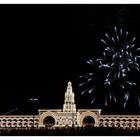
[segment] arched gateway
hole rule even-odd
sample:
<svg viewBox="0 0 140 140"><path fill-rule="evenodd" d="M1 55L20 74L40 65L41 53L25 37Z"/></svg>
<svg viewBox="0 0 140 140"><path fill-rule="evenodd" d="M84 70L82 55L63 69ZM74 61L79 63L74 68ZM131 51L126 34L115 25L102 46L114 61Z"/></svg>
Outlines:
<svg viewBox="0 0 140 140"><path fill-rule="evenodd" d="M100 110L85 110L87 109L81 111L84 111L80 114L79 119L79 125L82 126L98 126L99 122L98 120L98 116L100 112Z"/></svg>
<svg viewBox="0 0 140 140"><path fill-rule="evenodd" d="M86 116L83 120L82 125L85 126L94 126L95 124L95 119L94 118L90 116Z"/></svg>
<svg viewBox="0 0 140 140"><path fill-rule="evenodd" d="M46 126L44 127L53 127L55 124L55 120L52 116L48 116L44 119L43 124L44 125Z"/></svg>
<svg viewBox="0 0 140 140"><path fill-rule="evenodd" d="M23 128L21 129L26 128L33 127L37 128L44 127L49 127L53 128L58 127L84 127L88 126L97 127L109 127L136 128L140 127L140 115L101 115L101 109L76 109L75 98L71 82L68 82L67 90L66 91L64 97L64 102L63 109L43 109L39 110L39 114L37 115L11 115L1 115L0 118L0 128Z"/></svg>

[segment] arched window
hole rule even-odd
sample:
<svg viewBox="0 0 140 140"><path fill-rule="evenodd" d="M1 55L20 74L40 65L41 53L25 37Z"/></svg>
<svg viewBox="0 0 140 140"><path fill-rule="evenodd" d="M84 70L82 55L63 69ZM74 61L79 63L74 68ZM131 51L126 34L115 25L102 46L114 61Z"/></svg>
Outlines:
<svg viewBox="0 0 140 140"><path fill-rule="evenodd" d="M22 125L25 127L28 125L26 122Z"/></svg>
<svg viewBox="0 0 140 140"><path fill-rule="evenodd" d="M136 122L138 122L138 120L136 119L133 120Z"/></svg>
<svg viewBox="0 0 140 140"><path fill-rule="evenodd" d="M131 127L133 125L130 123L128 123L128 127Z"/></svg>
<svg viewBox="0 0 140 140"><path fill-rule="evenodd" d="M130 119L127 120L130 122L132 122L132 120Z"/></svg>
<svg viewBox="0 0 140 140"><path fill-rule="evenodd" d="M17 124L18 123L13 123L13 126L16 126Z"/></svg>
<svg viewBox="0 0 140 140"><path fill-rule="evenodd" d="M126 122L126 119L122 119L122 122Z"/></svg>
<svg viewBox="0 0 140 140"><path fill-rule="evenodd" d="M34 120L37 122L40 120L36 119Z"/></svg>
<svg viewBox="0 0 140 140"><path fill-rule="evenodd" d="M120 122L120 119L115 120L118 122Z"/></svg>
<svg viewBox="0 0 140 140"><path fill-rule="evenodd" d="M17 122L16 118L15 120L14 118L13 122Z"/></svg>
<svg viewBox="0 0 140 140"><path fill-rule="evenodd" d="M6 126L6 123L1 124L4 126Z"/></svg>
<svg viewBox="0 0 140 140"><path fill-rule="evenodd" d="M22 122L22 119L19 119L18 122Z"/></svg>
<svg viewBox="0 0 140 140"><path fill-rule="evenodd" d="M17 125L20 127L22 127L22 123L21 122Z"/></svg>
<svg viewBox="0 0 140 140"><path fill-rule="evenodd" d="M34 125L32 124L34 123L29 123L30 126Z"/></svg>
<svg viewBox="0 0 140 140"><path fill-rule="evenodd" d="M109 120L112 122L114 122L114 119Z"/></svg>
<svg viewBox="0 0 140 140"><path fill-rule="evenodd" d="M120 123L117 123L116 126L119 127L120 127Z"/></svg>
<svg viewBox="0 0 140 140"><path fill-rule="evenodd" d="M103 119L100 119L100 122L103 122Z"/></svg>
<svg viewBox="0 0 140 140"><path fill-rule="evenodd" d="M109 120L107 119L104 120L107 122L109 122Z"/></svg>
<svg viewBox="0 0 140 140"><path fill-rule="evenodd" d="M105 123L105 126L108 127L109 125L109 123Z"/></svg>
<svg viewBox="0 0 140 140"><path fill-rule="evenodd" d="M30 122L33 122L33 119L29 119Z"/></svg>
<svg viewBox="0 0 140 140"><path fill-rule="evenodd" d="M122 126L125 127L126 125L126 123L122 123Z"/></svg>
<svg viewBox="0 0 140 140"><path fill-rule="evenodd" d="M11 123L8 123L8 126L11 126Z"/></svg>

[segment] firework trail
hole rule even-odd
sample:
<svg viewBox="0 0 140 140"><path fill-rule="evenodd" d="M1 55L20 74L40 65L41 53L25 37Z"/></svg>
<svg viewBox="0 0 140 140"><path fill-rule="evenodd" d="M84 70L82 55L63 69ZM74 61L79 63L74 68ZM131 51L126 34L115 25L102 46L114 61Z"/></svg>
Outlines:
<svg viewBox="0 0 140 140"><path fill-rule="evenodd" d="M108 99L113 99L116 103L117 99L116 98L119 91L122 95L124 104L123 106L125 107L128 100L130 96L129 93L130 89L131 89L137 85L136 83L131 76L132 72L139 71L140 71L140 66L138 62L140 58L139 51L140 53L140 48L136 47L135 43L136 37L131 36L128 31L123 31L123 29L121 28L114 27L113 31L109 34L105 33L104 38L100 40L103 48L102 55L101 57L95 60L88 60L87 63L88 64L92 67L92 72L86 75L80 76L83 82L78 86L84 86L85 90L81 93L83 94L86 93L93 94L93 100L90 102L93 103L94 101L96 96L98 96L96 92L98 92L98 89L104 87L106 91L105 100L105 105L107 105L108 101ZM118 90L117 92L114 88L115 86Z"/></svg>

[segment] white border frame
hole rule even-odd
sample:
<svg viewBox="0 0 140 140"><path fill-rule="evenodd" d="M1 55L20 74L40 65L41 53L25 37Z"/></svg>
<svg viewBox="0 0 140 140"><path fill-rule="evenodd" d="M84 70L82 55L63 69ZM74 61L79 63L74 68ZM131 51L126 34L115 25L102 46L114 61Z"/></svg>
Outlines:
<svg viewBox="0 0 140 140"><path fill-rule="evenodd" d="M140 2L139 0L113 0L115 1L109 0L95 0L97 1L93 0L0 0L0 4L139 4ZM99 137L94 136L92 137L84 137L86 136L78 137L53 137L49 136L45 137L17 137L18 136L14 137L11 137L3 136L1 137L0 138L2 140L25 140L25 139L26 138L26 140L71 140L71 139L74 140L80 139L78 140L84 140L88 138L88 140L118 140L118 139L121 140L125 140L123 139L130 140L139 140L140 138L140 137L133 137L135 136L128 137L128 136L124 138L125 137L116 137L118 136L113 137L109 136L110 137L103 137L105 136Z"/></svg>
<svg viewBox="0 0 140 140"><path fill-rule="evenodd" d="M140 2L139 0L0 0L0 4L139 4Z"/></svg>

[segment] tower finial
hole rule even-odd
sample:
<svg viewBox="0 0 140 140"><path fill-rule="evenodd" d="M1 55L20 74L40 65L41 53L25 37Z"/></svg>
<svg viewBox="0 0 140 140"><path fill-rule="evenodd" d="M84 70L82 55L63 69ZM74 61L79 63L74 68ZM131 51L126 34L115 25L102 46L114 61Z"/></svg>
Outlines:
<svg viewBox="0 0 140 140"><path fill-rule="evenodd" d="M72 85L71 80L70 82L69 80L68 85Z"/></svg>
<svg viewBox="0 0 140 140"><path fill-rule="evenodd" d="M68 83L67 89L72 89L72 84L70 80Z"/></svg>

